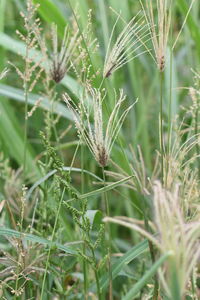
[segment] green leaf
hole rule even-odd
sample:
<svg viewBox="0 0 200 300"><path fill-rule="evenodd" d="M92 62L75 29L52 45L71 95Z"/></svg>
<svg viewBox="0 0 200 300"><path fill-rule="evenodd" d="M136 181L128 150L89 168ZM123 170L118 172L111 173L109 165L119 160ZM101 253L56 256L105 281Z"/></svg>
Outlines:
<svg viewBox="0 0 200 300"><path fill-rule="evenodd" d="M7 97L10 99L15 100L20 102L24 102L24 94L23 90L9 86L10 85L0 84L0 95ZM62 104L63 103L58 103L54 104L54 113L63 117L70 120L73 120L73 118L71 114L67 108L67 106ZM28 100L28 104L32 106L34 106L36 102L40 97L39 95L33 94L29 94ZM41 102L39 107L40 107L46 110L51 110L51 105L50 101L46 98L44 98Z"/></svg>
<svg viewBox="0 0 200 300"><path fill-rule="evenodd" d="M26 51L26 47L24 43L16 40L3 33L0 33L0 46L18 55L21 54L19 55L25 56ZM82 86L81 86L71 77L67 75L66 75L62 81L61 84L62 84L66 87L77 97L79 97L82 90ZM30 52L30 56L35 62L39 62L37 61L41 60L41 54L40 52L35 50L31 50Z"/></svg>
<svg viewBox="0 0 200 300"><path fill-rule="evenodd" d="M0 236L10 237L17 238L35 243L38 243L47 246L51 247L51 241L41 237L36 236L36 235L18 232L19 231L13 230L8 228L0 227ZM75 255L77 255L76 251L74 250L69 246L67 245L76 245L82 243L82 241L78 241L78 242L67 243L66 245L63 245L56 242L53 242L53 246L56 246L59 250L63 251L68 254Z"/></svg>
<svg viewBox="0 0 200 300"><path fill-rule="evenodd" d="M34 190L40 185L47 180L57 172L57 170L52 170L43 177L41 178L31 187L27 193L26 198L28 200ZM82 172L89 175L102 182L103 180L99 177L92 173L84 169L77 168L71 167L63 167L64 172L65 171L76 172L82 173Z"/></svg>
<svg viewBox="0 0 200 300"><path fill-rule="evenodd" d="M89 198L87 197L95 196L104 192L106 192L115 188L126 182L130 179L134 177L134 175L132 176L130 176L116 182L99 189L82 195L80 195L80 199Z"/></svg>
<svg viewBox="0 0 200 300"><path fill-rule="evenodd" d="M99 226L101 224L102 216L102 212L98 210L87 210L85 216L85 217L89 218L91 227L94 229L94 228Z"/></svg>
<svg viewBox="0 0 200 300"><path fill-rule="evenodd" d="M148 241L146 240L138 244L125 253L122 257L118 259L118 260L112 267L112 279L115 279L119 273L123 270L123 268L136 258L141 255L144 251L148 249ZM105 290L107 287L109 283L109 275L107 274L100 279L100 286L102 290Z"/></svg>
<svg viewBox="0 0 200 300"><path fill-rule="evenodd" d="M198 49L198 53L200 53L200 37L199 24L196 24L196 23L191 13L188 16L186 24L187 24L190 31L192 37L195 42L195 45ZM179 10L183 14L185 18L187 14L191 3L190 1L189 4L188 4L186 0L178 0L177 2Z"/></svg>
<svg viewBox="0 0 200 300"><path fill-rule="evenodd" d="M65 27L66 25L66 20L63 15L57 7L52 1L48 0L33 0L34 4L39 4L39 6L38 11L42 18L48 23L53 23L57 24L58 32L61 37L63 36Z"/></svg>
<svg viewBox="0 0 200 300"><path fill-rule="evenodd" d="M23 132L21 129L11 106L7 101L1 100L0 103L0 138L4 145L7 149L11 157L13 157L18 163L20 166L22 163L24 158L23 155L24 141L23 136ZM30 175L34 175L34 177L39 178L41 175L39 169L36 165L34 161L35 154L31 146L27 144L27 169Z"/></svg>
<svg viewBox="0 0 200 300"><path fill-rule="evenodd" d="M157 261L154 264L149 271L148 270L145 274L133 287L122 299L123 300L133 300L137 295L140 290L144 287L151 277L155 274L158 269L172 254L172 252L169 252L164 255Z"/></svg>
<svg viewBox="0 0 200 300"><path fill-rule="evenodd" d="M144 241L138 244L126 252L122 257L117 260L117 262L112 265L112 279L114 280L125 267L126 266L136 258L140 256L142 253L148 249L148 242L149 241L145 240ZM105 275L103 275L100 279L100 288L104 291L107 287L109 283L109 275L107 274ZM92 286L91 290L96 290L96 286Z"/></svg>

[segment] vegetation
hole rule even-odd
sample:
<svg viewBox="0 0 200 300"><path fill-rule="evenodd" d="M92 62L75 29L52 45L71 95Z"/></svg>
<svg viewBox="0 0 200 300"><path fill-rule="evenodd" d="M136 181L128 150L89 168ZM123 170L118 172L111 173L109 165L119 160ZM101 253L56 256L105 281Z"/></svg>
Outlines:
<svg viewBox="0 0 200 300"><path fill-rule="evenodd" d="M0 0L0 7L0 235L0 299L53 299L114 299L130 300L134 299L197 300L200 296L200 220L200 140L199 135L200 115L200 2L196 0L138 0L107 0L86 1L70 0Z"/></svg>

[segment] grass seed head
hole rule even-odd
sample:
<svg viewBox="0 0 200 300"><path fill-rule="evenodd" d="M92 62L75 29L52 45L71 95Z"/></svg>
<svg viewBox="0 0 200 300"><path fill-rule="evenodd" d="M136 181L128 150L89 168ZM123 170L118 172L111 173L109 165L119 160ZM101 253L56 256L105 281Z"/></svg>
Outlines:
<svg viewBox="0 0 200 300"><path fill-rule="evenodd" d="M103 74L104 78L108 77L112 74L117 70L130 61L147 51L140 52L141 48L145 45L148 39L149 35L149 31L148 26L145 22L144 16L140 16L140 11L136 16L131 19L129 23L124 23L126 24L124 28L119 35L111 50L111 45L115 29L119 20L121 17L119 14L115 23L112 30L105 60Z"/></svg>
<svg viewBox="0 0 200 300"><path fill-rule="evenodd" d="M140 2L144 12L146 20L149 25L149 30L154 50L155 55L155 59L153 56L153 58L155 61L160 72L163 72L166 64L166 53L169 34L171 23L171 0L159 0L155 1L156 3L156 11L157 13L155 14L153 5L153 1L149 0L145 0L145 4L144 6L142 0L140 0ZM157 14L157 19L156 17Z"/></svg>
<svg viewBox="0 0 200 300"><path fill-rule="evenodd" d="M71 67L71 60L73 53L74 50L77 45L78 36L79 34L79 30L76 31L73 36L71 36L67 25L65 28L64 35L61 46L60 51L58 48L58 34L57 27L54 23L52 26L52 33L51 31L52 39L53 51L52 56L52 60L50 69L50 73L52 80L53 80L57 83L58 83L64 78L65 74Z"/></svg>
<svg viewBox="0 0 200 300"><path fill-rule="evenodd" d="M73 103L71 99L68 94L64 94L64 99L67 105L72 112L74 117L75 124L78 132L80 136L88 146L93 155L100 166L105 167L108 163L113 145L118 135L123 123L126 116L135 103L131 105L120 114L120 109L122 109L122 104L126 98L122 90L119 91L118 95L115 90L115 105L112 112L110 114L106 123L106 130L104 126L103 107L102 107L104 99L106 98L106 94L105 90L101 90L93 88L88 85L84 94L80 98L78 104Z"/></svg>

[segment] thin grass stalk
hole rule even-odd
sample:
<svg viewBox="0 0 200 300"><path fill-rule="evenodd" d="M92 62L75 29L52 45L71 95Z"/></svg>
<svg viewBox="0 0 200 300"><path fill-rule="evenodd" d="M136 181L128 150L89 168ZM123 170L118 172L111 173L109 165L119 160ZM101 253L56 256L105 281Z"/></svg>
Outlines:
<svg viewBox="0 0 200 300"><path fill-rule="evenodd" d="M27 117L28 109L28 81L27 83L28 70L29 66L28 66L29 48L27 43L26 46L26 52L25 59L26 63L25 68L25 74L23 88L24 86L24 100L25 104L24 113L24 145L23 162L23 178L25 182L26 174L26 166L27 146L27 142L28 124L28 115ZM29 33L28 34L29 36Z"/></svg>
<svg viewBox="0 0 200 300"><path fill-rule="evenodd" d="M94 272L95 274L96 284L97 288L98 300L101 300L102 298L101 290L100 285L98 270L95 266ZM90 249L92 250L92 256L94 261L96 261L96 259L94 249Z"/></svg>
<svg viewBox="0 0 200 300"><path fill-rule="evenodd" d="M164 181L164 147L163 130L163 89L164 77L164 73L162 72L159 73L160 79L160 120L159 124L160 140L160 144L161 162L161 178L162 184Z"/></svg>
<svg viewBox="0 0 200 300"><path fill-rule="evenodd" d="M51 241L48 253L46 262L45 271L42 284L42 288L41 292L40 299L43 300L44 291L46 279L47 273L50 257L51 251L53 244L53 242L54 238L57 225L60 212L61 206L65 192L65 187L64 187L59 203L58 207L55 221L52 234Z"/></svg>
<svg viewBox="0 0 200 300"><path fill-rule="evenodd" d="M171 19L170 38L170 43L171 41L170 50L170 78L169 83L170 81L169 90L169 95L168 112L168 132L167 145L167 149L168 159L170 155L171 142L172 126L172 95L173 77L173 5L171 2L171 10L172 10L171 15ZM166 178L168 178L168 165L167 163Z"/></svg>
<svg viewBox="0 0 200 300"><path fill-rule="evenodd" d="M88 278L87 273L88 269L87 262L83 257L83 266L84 284L84 299L87 300L88 298ZM81 143L81 193L84 194L84 171L83 173L84 167L84 146L82 141ZM83 245L83 254L86 255L86 245L84 241ZM84 238L82 239L84 240Z"/></svg>
<svg viewBox="0 0 200 300"><path fill-rule="evenodd" d="M111 300L113 299L112 284L112 275L111 258L111 234L110 227L109 223L107 223L108 237L108 263L109 281L109 300ZM104 192L103 194L105 203L106 213L107 217L111 216L110 215L109 205L107 192ZM104 167L102 167L103 182L104 188L106 185L106 180L105 171Z"/></svg>
<svg viewBox="0 0 200 300"><path fill-rule="evenodd" d="M19 254L17 262L17 270L15 286L15 295L14 299L16 300L19 299L19 296L17 295L19 282L20 273L21 263L20 261L22 260L24 265L25 265L25 258L22 254L23 250L24 252L24 247L22 241L22 239L21 238L18 242L17 240L18 246L18 250ZM22 236L23 221L24 215L24 203L22 203L21 211L20 216L19 226L19 230L21 233ZM24 199L25 196L24 194L26 190L26 186L22 187L22 196L23 200L20 201L24 201L25 197Z"/></svg>
<svg viewBox="0 0 200 300"><path fill-rule="evenodd" d="M200 156L199 142L198 144L198 141L199 137L198 133L199 133L198 129L199 117L199 105L197 105L195 115L195 136L197 141L196 144L196 153L198 158ZM199 159L198 159L197 164L199 176L200 176L200 163Z"/></svg>
<svg viewBox="0 0 200 300"><path fill-rule="evenodd" d="M151 233L150 226L149 227L149 222L146 211L145 201L145 197L143 197L142 206L143 213L144 219L145 230L149 233ZM155 282L153 294L153 300L157 300L158 299L159 289L159 285L158 278L157 274L155 274L154 279ZM150 255L152 263L153 265L156 261L155 254L155 249L153 244L151 240L148 240L148 243Z"/></svg>
<svg viewBox="0 0 200 300"><path fill-rule="evenodd" d="M27 141L28 123L28 116L27 118L28 110L28 84L27 80L29 64L28 62L29 52L29 47L27 42L26 46L25 63L25 73L23 85L24 91L24 100L25 104L24 111L24 140L23 159L23 180L25 183L26 175L26 167L27 145ZM15 290L17 293L18 289L19 277L18 274L16 279L15 286ZM18 295L17 297L15 293L15 298L13 299L18 299ZM20 254L18 260L18 265L20 262L19 263L20 256ZM27 39L29 40L29 31ZM20 226L22 232L22 226ZM18 269L19 272L19 266L17 269Z"/></svg>
<svg viewBox="0 0 200 300"><path fill-rule="evenodd" d="M24 84L25 100L25 104L24 119L25 117L24 122L24 145L23 162L23 177L25 181L26 175L26 166L27 156L26 158L27 154L27 141L28 125L28 119L27 115L28 111L28 88L26 80Z"/></svg>
<svg viewBox="0 0 200 300"><path fill-rule="evenodd" d="M91 56L86 43L85 39L79 24L76 14L71 4L70 0L66 0L69 5L70 8L74 17L80 33L83 43L89 59L90 61L91 66L93 70L93 73L96 74L95 68L93 63L92 60Z"/></svg>

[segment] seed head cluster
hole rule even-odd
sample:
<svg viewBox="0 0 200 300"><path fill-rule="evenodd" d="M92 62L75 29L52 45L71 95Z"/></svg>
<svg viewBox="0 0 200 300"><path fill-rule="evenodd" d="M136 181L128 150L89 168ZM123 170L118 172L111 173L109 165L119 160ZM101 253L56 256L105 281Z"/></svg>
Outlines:
<svg viewBox="0 0 200 300"><path fill-rule="evenodd" d="M145 49L142 53L140 48L144 47L148 39L149 35L149 26L145 22L144 15L140 16L141 12L140 12L131 19L129 23L127 23L122 31L119 35L112 48L112 43L114 32L120 18L121 18L119 14L113 27L110 38L105 60L103 75L105 78L110 76L112 74L117 70L127 63L140 55L146 51Z"/></svg>
<svg viewBox="0 0 200 300"><path fill-rule="evenodd" d="M108 163L112 148L115 141L118 135L123 123L126 116L135 103L134 103L124 110L125 111L120 112L122 109L122 105L125 101L126 97L123 92L123 90L120 90L118 95L114 90L115 100L115 106L106 121L103 115L103 103L106 97L106 91L93 88L90 86L88 86L86 91L80 98L78 104L75 104L69 96L68 94L64 94L64 99L67 105L73 114L76 127L80 136L83 140L88 146L91 152L100 166L105 167ZM91 124L93 119L93 125Z"/></svg>

